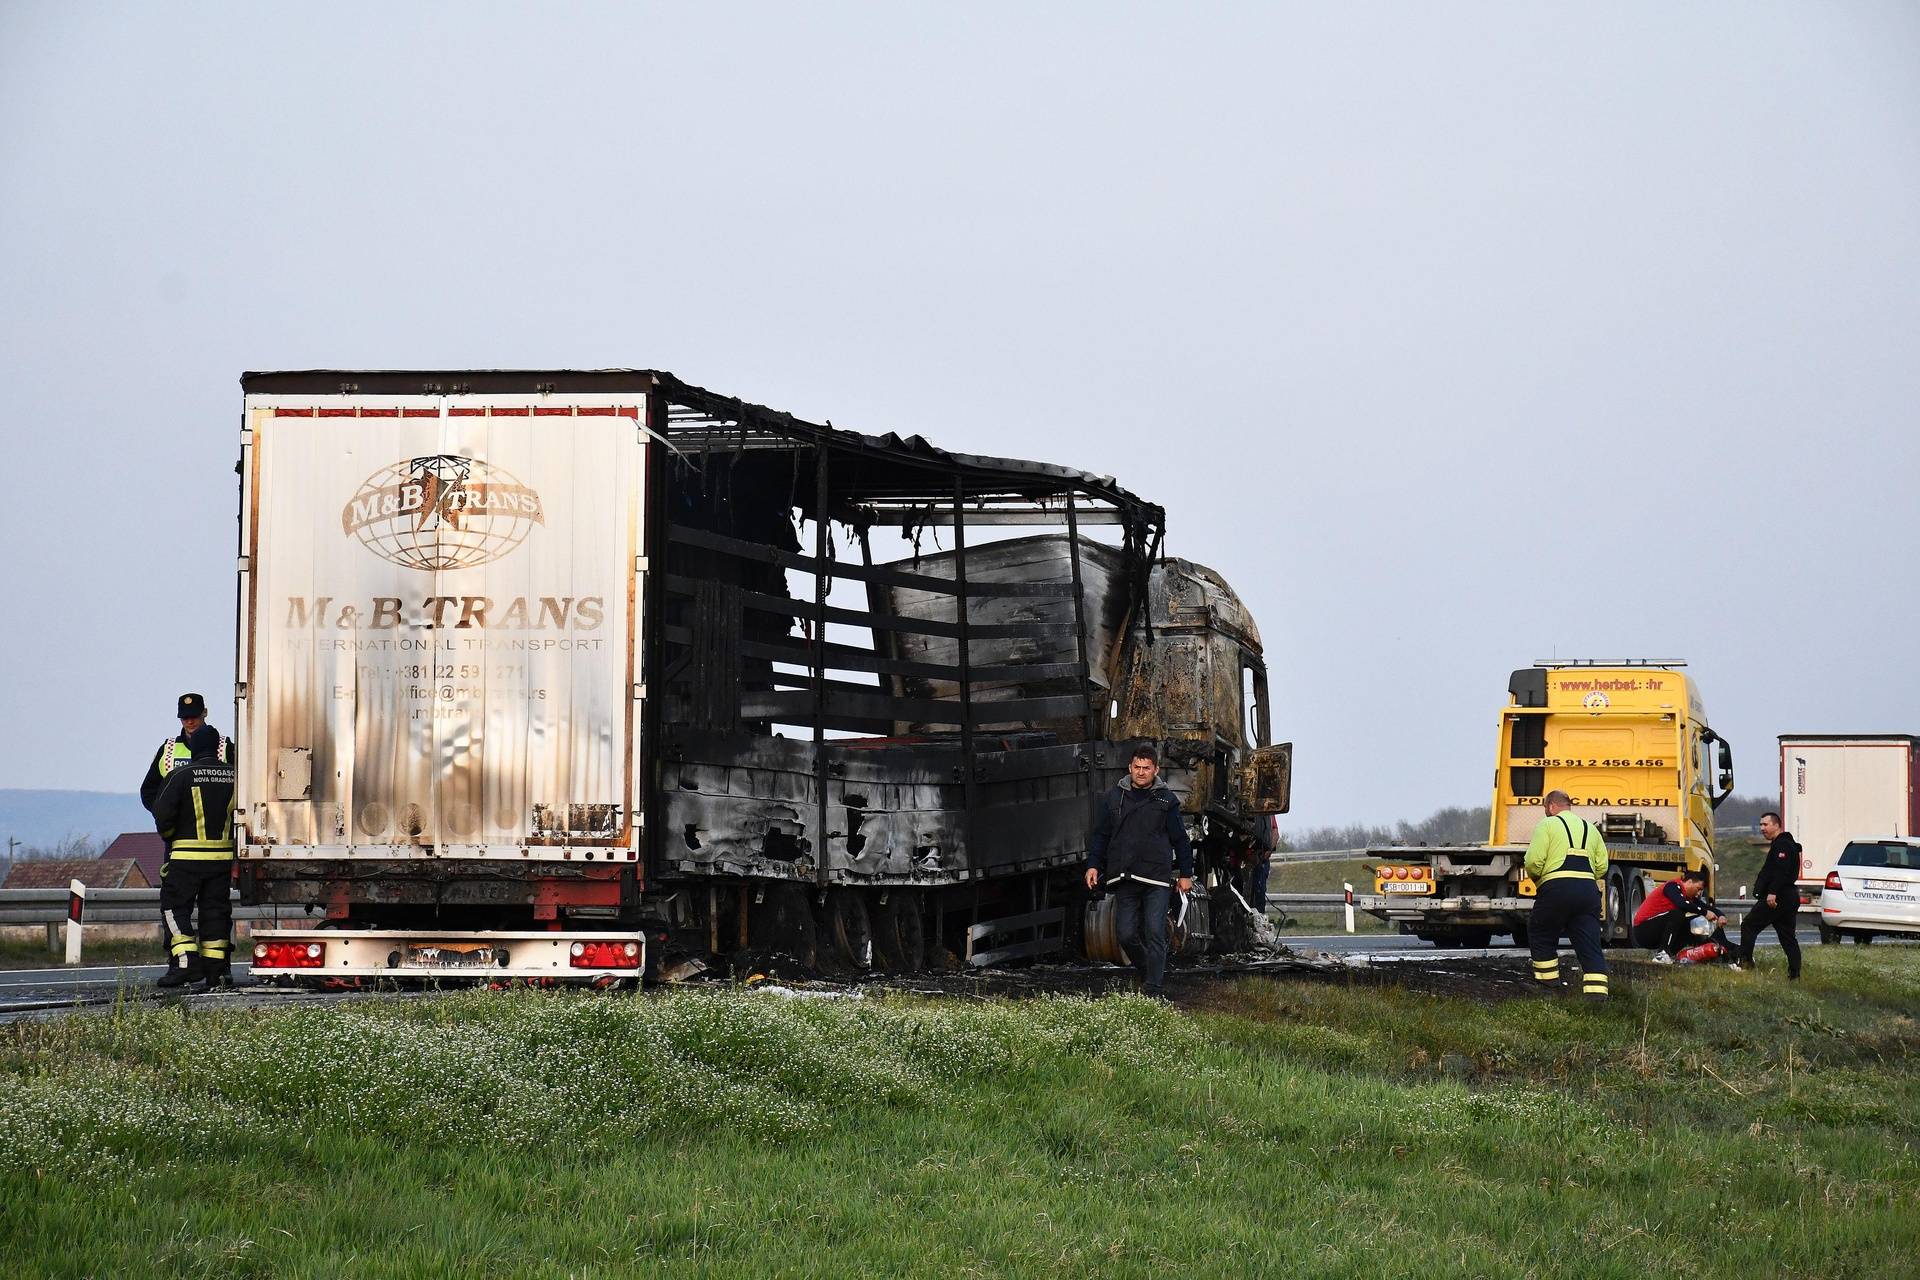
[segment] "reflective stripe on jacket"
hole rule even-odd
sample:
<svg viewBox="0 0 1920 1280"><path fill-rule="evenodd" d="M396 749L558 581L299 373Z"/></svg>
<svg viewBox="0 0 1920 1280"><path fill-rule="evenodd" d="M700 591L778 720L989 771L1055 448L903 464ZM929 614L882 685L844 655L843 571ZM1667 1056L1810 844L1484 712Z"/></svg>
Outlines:
<svg viewBox="0 0 1920 1280"><path fill-rule="evenodd" d="M234 765L210 757L191 760L188 764L172 771L155 807L156 828L167 842L169 858L192 860L228 860L234 857L235 846L233 825L235 770Z"/></svg>
<svg viewBox="0 0 1920 1280"><path fill-rule="evenodd" d="M1603 880L1608 868L1608 853L1597 828L1582 818L1561 813L1542 820L1535 829L1524 862L1526 872L1538 885L1557 879L1577 877L1597 881Z"/></svg>

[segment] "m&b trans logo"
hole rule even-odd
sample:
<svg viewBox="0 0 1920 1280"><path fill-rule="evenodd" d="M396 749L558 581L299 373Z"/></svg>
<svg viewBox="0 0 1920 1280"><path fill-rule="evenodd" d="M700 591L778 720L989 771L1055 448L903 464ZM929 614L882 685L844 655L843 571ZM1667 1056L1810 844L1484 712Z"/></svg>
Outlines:
<svg viewBox="0 0 1920 1280"><path fill-rule="evenodd" d="M397 565L429 571L477 567L502 558L522 544L535 524L544 524L544 512L538 494L511 475L480 460L456 455L436 455L411 459L386 467L367 479L342 510L343 532L357 538L372 552Z"/></svg>

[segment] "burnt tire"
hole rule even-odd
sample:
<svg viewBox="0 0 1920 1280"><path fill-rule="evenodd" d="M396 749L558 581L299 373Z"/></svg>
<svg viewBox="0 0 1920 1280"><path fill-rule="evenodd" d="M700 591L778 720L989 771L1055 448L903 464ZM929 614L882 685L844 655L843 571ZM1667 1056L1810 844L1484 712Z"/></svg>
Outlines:
<svg viewBox="0 0 1920 1280"><path fill-rule="evenodd" d="M859 890L842 888L830 890L825 903L823 924L825 937L835 959L844 965L860 971L870 970L874 966L875 952L874 934L865 893Z"/></svg>
<svg viewBox="0 0 1920 1280"><path fill-rule="evenodd" d="M895 973L913 973L925 968L926 940L921 894L913 891L894 890L887 894L886 900L873 902L869 911L876 967Z"/></svg>

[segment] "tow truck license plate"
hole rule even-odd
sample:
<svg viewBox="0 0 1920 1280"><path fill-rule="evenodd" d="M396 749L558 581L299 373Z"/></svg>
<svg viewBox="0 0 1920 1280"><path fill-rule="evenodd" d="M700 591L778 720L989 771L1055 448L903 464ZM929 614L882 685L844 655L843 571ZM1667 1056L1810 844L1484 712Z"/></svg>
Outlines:
<svg viewBox="0 0 1920 1280"><path fill-rule="evenodd" d="M1381 884L1382 893L1431 893L1431 885L1425 881L1388 881Z"/></svg>
<svg viewBox="0 0 1920 1280"><path fill-rule="evenodd" d="M493 946L483 943L465 943L442 942L408 944L408 960L411 965L445 968L458 968L495 967L496 963Z"/></svg>

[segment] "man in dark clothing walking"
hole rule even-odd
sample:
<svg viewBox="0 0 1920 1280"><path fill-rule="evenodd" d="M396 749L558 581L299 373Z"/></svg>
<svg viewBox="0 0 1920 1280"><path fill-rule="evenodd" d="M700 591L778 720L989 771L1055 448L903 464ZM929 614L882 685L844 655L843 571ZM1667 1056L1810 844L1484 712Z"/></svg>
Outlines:
<svg viewBox="0 0 1920 1280"><path fill-rule="evenodd" d="M233 816L236 773L234 764L221 757L222 739L214 729L203 724L188 734L189 761L172 769L153 807L156 828L167 844L167 857L162 869L160 904L169 935L170 966L155 985L164 988L179 987L198 980L208 989L230 985L231 876L235 850Z"/></svg>
<svg viewBox="0 0 1920 1280"><path fill-rule="evenodd" d="M1090 891L1104 883L1114 899L1116 937L1138 974L1146 995L1161 996L1168 949L1168 914L1174 886L1184 896L1192 887L1193 854L1176 795L1158 781L1157 754L1152 746L1141 743L1131 754L1128 780L1105 792L1091 837L1085 882Z"/></svg>
<svg viewBox="0 0 1920 1280"><path fill-rule="evenodd" d="M1801 975L1802 957L1796 933L1799 898L1797 880L1802 848L1783 827L1778 813L1768 812L1761 816L1760 832L1770 843L1753 889L1756 904L1743 918L1740 934L1741 960L1751 968L1753 964L1754 947L1761 933L1771 925L1788 960L1788 980L1797 980Z"/></svg>

